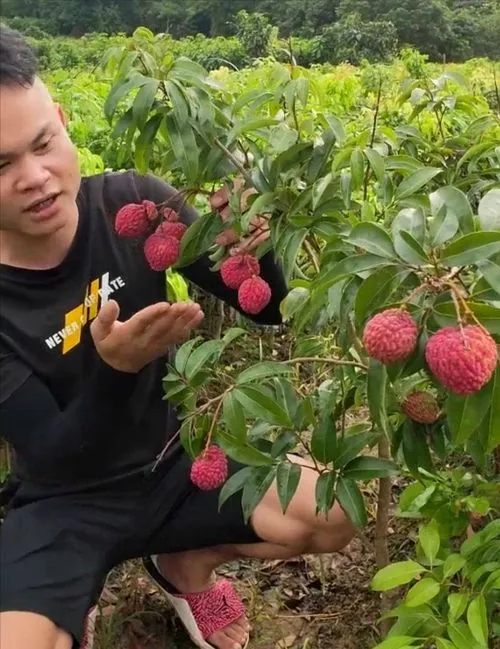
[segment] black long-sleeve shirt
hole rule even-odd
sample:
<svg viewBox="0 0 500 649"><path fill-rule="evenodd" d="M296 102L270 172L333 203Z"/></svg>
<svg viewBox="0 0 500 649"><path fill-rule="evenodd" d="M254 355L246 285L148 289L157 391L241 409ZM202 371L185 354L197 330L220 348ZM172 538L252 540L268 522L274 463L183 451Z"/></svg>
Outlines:
<svg viewBox="0 0 500 649"><path fill-rule="evenodd" d="M88 327L106 299L115 298L120 306L120 319L124 320L146 306L165 299L165 274L150 270L142 250L142 241L119 238L114 231L114 218L121 205L146 199L159 203L172 198L176 193L172 187L155 176L125 172L101 174L83 179L78 196L79 220L77 232L67 256L58 267L48 270L29 270L0 265L0 434L8 440L15 452L17 474L21 480L59 493L108 482L148 469L179 426L174 407L163 399L162 379L166 372L165 357L150 364L137 374L119 372L106 365L97 354ZM209 258L205 255L179 271L189 280L239 310L236 291L226 288L218 273L211 272ZM261 259L262 276L270 283L273 297L269 305L252 320L262 324L280 324L279 304L287 292L284 277L271 252ZM180 212L182 221L189 225L199 216L194 209L186 205Z"/></svg>

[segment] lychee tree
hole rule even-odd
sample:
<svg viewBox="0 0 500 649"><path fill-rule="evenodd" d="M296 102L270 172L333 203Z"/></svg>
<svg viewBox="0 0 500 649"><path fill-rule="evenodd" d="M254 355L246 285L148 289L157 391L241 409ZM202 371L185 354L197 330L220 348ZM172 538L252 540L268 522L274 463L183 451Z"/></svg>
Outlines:
<svg viewBox="0 0 500 649"><path fill-rule="evenodd" d="M296 491L303 466L288 461L290 451L302 453L318 472L317 513L323 516L337 500L360 531L368 521L362 483L379 479L375 544L378 568L372 587L385 593L416 580L386 617L384 649L419 647L446 649L487 647L488 638L500 630L495 602L500 588L500 524L492 519L500 508L498 468L494 458L500 444L500 373L497 351L500 323L500 124L481 97L471 95L466 83L448 71L438 78L405 82L400 104L387 124L382 75L360 110L345 120L321 110L321 99L304 68L275 64L271 86L235 96L196 63L169 55L167 41L140 27L128 45L110 52L106 62L115 79L104 110L127 151L133 152L138 170L168 174L180 191L173 204L127 206L128 216L117 215L117 229L124 236L143 236L145 254L154 269L171 273L209 251L213 268L237 295L244 311L256 314L270 299L269 288L259 275L259 258L273 246L291 288L280 309L295 341L290 358L257 362L239 371L216 371L226 349L249 330L233 326L218 340L191 339L180 348L164 376L165 397L177 404L182 421L179 438L193 460L193 479L202 489L222 486L220 505L237 492L247 519L275 478L284 512ZM421 519L415 559L391 564L386 542L389 507L396 472L408 483L398 501L399 515ZM266 220L272 235L251 258L231 257L227 249L213 242L226 227L255 237L255 216ZM187 229L169 230L183 202L194 202L202 216ZM226 481L225 455L247 466ZM351 424L345 413L366 406L368 416ZM230 204L212 199L226 186Z"/></svg>

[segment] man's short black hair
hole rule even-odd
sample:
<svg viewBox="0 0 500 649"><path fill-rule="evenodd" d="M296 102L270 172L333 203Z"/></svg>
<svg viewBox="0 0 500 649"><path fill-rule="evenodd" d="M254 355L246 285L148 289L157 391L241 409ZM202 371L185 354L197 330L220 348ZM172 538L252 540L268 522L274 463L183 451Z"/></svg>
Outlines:
<svg viewBox="0 0 500 649"><path fill-rule="evenodd" d="M0 23L0 85L18 85L29 87L33 85L37 71L37 61L36 56L33 50L28 44L21 33L6 26Z"/></svg>

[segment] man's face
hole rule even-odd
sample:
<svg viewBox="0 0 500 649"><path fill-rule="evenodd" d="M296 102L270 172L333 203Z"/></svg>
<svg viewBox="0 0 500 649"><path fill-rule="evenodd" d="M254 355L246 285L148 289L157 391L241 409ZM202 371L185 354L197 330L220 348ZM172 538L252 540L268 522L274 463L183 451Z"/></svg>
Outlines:
<svg viewBox="0 0 500 649"><path fill-rule="evenodd" d="M0 86L0 230L26 236L49 236L67 225L77 214L75 201L81 180L76 149L70 140L66 131L62 112L53 102L47 89L39 79L28 89L17 85Z"/></svg>

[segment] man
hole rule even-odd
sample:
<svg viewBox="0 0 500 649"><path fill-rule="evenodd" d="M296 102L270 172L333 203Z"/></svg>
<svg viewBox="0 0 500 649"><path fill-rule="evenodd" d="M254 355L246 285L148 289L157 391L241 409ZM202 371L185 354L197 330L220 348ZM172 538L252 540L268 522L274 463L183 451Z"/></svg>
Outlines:
<svg viewBox="0 0 500 649"><path fill-rule="evenodd" d="M275 484L267 492L247 526L243 521L239 497L231 498L218 514L218 491L201 492L189 480L190 461L177 443L155 468L156 459L178 428L175 411L163 398L162 383L168 351L200 325L203 315L198 304L166 304L164 274L149 269L140 245L115 235L113 217L124 204L150 199L158 204L176 195L172 187L153 175L142 177L132 171L81 178L75 149L66 133L64 115L37 74L34 55L18 33L2 27L0 34L0 290L2 295L0 330L0 430L16 453L16 475L20 482L0 531L0 646L4 649L65 649L81 647L85 617L97 600L109 569L127 559L144 556L150 573L165 590L197 646L206 649L239 649L248 643L249 624L233 586L214 577L217 566L239 557L278 558L338 550L349 542L355 531L337 504L326 519L315 517L315 471L303 470L299 488L286 515L282 515ZM236 292L225 288L205 256L182 270L185 277L237 309ZM262 260L262 274L272 287L273 301L253 320L265 324L280 323L279 303L286 293L284 279L270 252ZM180 218L190 224L198 215L186 206ZM231 462L231 473L241 468Z"/></svg>

